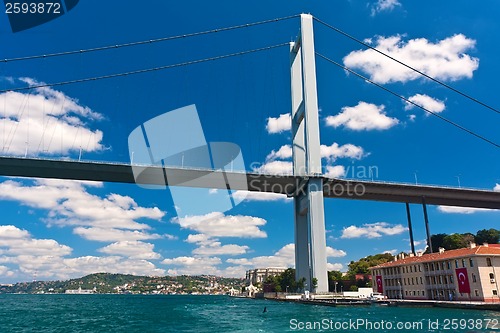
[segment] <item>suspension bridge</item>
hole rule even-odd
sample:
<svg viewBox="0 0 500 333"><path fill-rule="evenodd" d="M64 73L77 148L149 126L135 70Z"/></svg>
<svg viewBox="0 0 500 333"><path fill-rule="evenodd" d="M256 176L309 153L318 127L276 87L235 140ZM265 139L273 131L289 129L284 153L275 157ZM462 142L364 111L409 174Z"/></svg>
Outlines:
<svg viewBox="0 0 500 333"><path fill-rule="evenodd" d="M413 234L408 204L421 204L424 212L428 246L432 248L426 204L495 209L500 209L500 192L472 189L437 186L330 178L323 176L320 151L319 128L315 59L317 55L325 59L330 60L314 51L313 19L312 15L302 14L300 32L296 41L290 44L290 62L292 106L291 115L292 123L293 175L281 175L194 168L161 166L151 161L153 165L140 165L127 163L96 162L41 158L23 158L8 156L0 157L0 175L7 176L48 178L176 186L190 184L189 180L203 178L203 184L196 183L198 187L253 191L282 194L294 198L295 222L295 258L297 279L305 278L308 289L312 290L313 278L317 279L316 292L328 291L326 260L326 244L324 214L324 198L336 198L405 203L407 208L411 247L414 253ZM265 50L265 48L227 55L144 70L48 84L42 84L12 89L7 91L29 90L42 87L64 85L130 75L187 65ZM408 100L407 101L424 110L494 146L499 147L496 143ZM140 181L134 176L133 168L142 168ZM169 176L167 184L164 177L157 177L168 169ZM133 46L141 43L128 43L113 48ZM94 52L107 48L97 48L79 52ZM55 57L73 53L65 52L49 55ZM240 179L240 183L228 182L227 178ZM37 57L25 57L10 60L25 60ZM221 183L221 173L226 181Z"/></svg>

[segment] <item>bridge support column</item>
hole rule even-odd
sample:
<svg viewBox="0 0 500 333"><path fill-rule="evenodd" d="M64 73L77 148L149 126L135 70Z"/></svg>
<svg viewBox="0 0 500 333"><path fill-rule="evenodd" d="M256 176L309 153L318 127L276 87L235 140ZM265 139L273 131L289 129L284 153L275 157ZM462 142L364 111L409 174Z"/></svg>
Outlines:
<svg viewBox="0 0 500 333"><path fill-rule="evenodd" d="M412 225L410 208L409 203L406 203L406 208L408 224L410 241L411 251L411 252L414 256L416 254L415 249L414 239L413 234L413 230Z"/></svg>
<svg viewBox="0 0 500 333"><path fill-rule="evenodd" d="M294 175L304 176L306 180L299 185L294 199L295 215L295 245L296 279L305 278L306 290L321 292L328 292L328 281L326 263L326 243L324 213L322 169L320 149L319 126L316 80L315 58L313 28L313 19L311 15L301 14L301 32L296 42L290 45L292 112L293 157ZM317 286L313 289L313 279L317 279Z"/></svg>
<svg viewBox="0 0 500 333"><path fill-rule="evenodd" d="M422 197L422 201L423 211L425 223L426 233L427 239L427 243L429 250L430 253L433 253L432 247L432 243L430 230L428 218L426 203L425 197Z"/></svg>

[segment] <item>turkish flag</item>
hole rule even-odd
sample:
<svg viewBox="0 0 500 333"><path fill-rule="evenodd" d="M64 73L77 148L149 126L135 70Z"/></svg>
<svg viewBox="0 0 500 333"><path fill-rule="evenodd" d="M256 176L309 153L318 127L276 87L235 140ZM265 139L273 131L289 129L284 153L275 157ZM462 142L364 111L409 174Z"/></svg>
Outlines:
<svg viewBox="0 0 500 333"><path fill-rule="evenodd" d="M471 291L468 277L467 270L466 268L457 268L456 271L457 280L459 288L459 292L462 293L470 293Z"/></svg>
<svg viewBox="0 0 500 333"><path fill-rule="evenodd" d="M383 292L382 276L378 275L376 276L377 292L382 293L383 293Z"/></svg>

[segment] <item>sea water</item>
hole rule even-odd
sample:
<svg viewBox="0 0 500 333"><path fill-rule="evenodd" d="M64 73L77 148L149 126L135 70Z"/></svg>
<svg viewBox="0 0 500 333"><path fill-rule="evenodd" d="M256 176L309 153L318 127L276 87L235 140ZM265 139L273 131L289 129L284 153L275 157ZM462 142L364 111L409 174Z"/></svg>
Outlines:
<svg viewBox="0 0 500 333"><path fill-rule="evenodd" d="M226 332L433 332L500 332L500 313L491 311L431 308L392 307L375 305L369 306L343 306L333 307L228 297L224 296L156 295L19 295L0 295L0 333L37 332L207 332L213 333Z"/></svg>

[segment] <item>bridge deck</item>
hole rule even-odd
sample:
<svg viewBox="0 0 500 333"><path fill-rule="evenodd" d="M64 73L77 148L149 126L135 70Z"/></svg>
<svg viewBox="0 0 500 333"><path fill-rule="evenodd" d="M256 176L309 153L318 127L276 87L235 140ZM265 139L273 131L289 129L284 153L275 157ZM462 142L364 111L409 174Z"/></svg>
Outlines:
<svg viewBox="0 0 500 333"><path fill-rule="evenodd" d="M328 198L338 198L392 202L422 203L423 196L427 204L440 205L500 209L500 192L481 190L395 183L388 183L353 180L324 178L324 196ZM142 167L141 184L163 185L167 178L170 186L191 186L211 188L228 188L228 179L230 179L230 189L278 193L290 195L299 190L304 179L296 176L282 176L251 173L225 172L225 182L221 184L221 171L175 168L167 167L168 178L163 177L164 171L161 167ZM45 178L82 180L129 183L136 183L131 164L84 162L64 160L0 157L0 175ZM192 182L193 179L203 179L203 182Z"/></svg>

